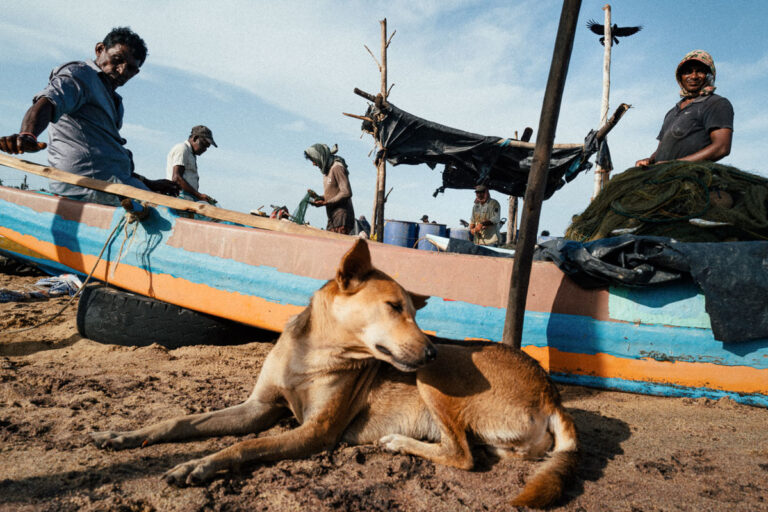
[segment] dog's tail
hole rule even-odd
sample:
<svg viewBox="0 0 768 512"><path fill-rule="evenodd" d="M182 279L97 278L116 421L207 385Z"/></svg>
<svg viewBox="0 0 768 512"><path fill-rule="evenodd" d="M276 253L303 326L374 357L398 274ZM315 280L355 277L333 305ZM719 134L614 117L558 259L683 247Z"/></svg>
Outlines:
<svg viewBox="0 0 768 512"><path fill-rule="evenodd" d="M565 483L570 475L574 472L578 463L578 444L576 430L572 417L559 407L549 418L549 429L554 437L554 448L548 460L532 476L520 494L514 498L511 504L518 507L524 506L534 508L543 508L551 504L561 496Z"/></svg>

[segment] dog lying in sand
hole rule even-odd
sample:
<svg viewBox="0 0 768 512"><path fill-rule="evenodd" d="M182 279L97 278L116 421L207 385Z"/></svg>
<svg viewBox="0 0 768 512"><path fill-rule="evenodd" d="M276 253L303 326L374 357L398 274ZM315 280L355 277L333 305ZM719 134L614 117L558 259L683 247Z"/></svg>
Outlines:
<svg viewBox="0 0 768 512"><path fill-rule="evenodd" d="M425 305L427 297L411 294L383 272L373 268L366 243L359 239L342 259L335 278L316 291L308 307L290 320L265 361L253 392L244 403L218 411L183 416L133 431L91 433L92 438L98 447L121 449L195 438L254 433L270 428L285 415L293 414L301 425L285 433L243 441L213 454L180 464L163 475L168 484L195 485L208 481L219 471L236 469L243 463L305 457L332 448L342 441L351 444L378 443L388 450L419 456L441 464L468 470L474 465L470 441L488 446L500 456L540 458L555 444L547 459L511 504L517 506L544 507L561 497L564 481L577 465L577 436L572 418L563 410L557 390L538 363L521 351L504 345L434 345L415 323L415 311Z"/></svg>

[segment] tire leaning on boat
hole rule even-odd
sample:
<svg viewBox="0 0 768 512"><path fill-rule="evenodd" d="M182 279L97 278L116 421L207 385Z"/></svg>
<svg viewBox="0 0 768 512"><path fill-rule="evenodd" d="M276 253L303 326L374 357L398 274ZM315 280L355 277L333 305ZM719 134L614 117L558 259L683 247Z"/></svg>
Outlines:
<svg viewBox="0 0 768 512"><path fill-rule="evenodd" d="M171 304L104 285L93 285L85 287L79 298L76 320L79 334L94 341L125 346L146 346L156 343L168 348L204 344L222 345L244 343L265 338L266 331Z"/></svg>

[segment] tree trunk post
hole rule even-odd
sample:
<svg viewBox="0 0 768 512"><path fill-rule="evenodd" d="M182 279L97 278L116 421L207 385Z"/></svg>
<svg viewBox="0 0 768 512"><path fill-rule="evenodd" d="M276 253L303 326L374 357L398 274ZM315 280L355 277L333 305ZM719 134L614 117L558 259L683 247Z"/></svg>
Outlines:
<svg viewBox="0 0 768 512"><path fill-rule="evenodd" d="M377 170L377 181L374 208L374 220L373 227L377 242L383 242L384 218L385 193L386 185L386 158L384 156L378 161ZM380 20L381 30L381 60L380 64L381 86L381 96L384 104L386 104L388 94L387 73L387 49L388 45L387 36L387 19Z"/></svg>
<svg viewBox="0 0 768 512"><path fill-rule="evenodd" d="M517 231L518 197L514 196L510 196L509 199L508 215L508 219L507 238L506 243L510 245L514 244L516 239Z"/></svg>

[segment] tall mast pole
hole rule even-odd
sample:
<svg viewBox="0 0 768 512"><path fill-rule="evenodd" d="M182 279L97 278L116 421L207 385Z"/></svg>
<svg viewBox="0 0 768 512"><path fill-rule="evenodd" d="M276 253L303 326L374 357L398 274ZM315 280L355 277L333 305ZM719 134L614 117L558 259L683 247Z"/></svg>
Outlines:
<svg viewBox="0 0 768 512"><path fill-rule="evenodd" d="M605 12L604 23L604 52L603 75L603 85L601 109L600 126L604 126L607 121L609 106L610 82L611 51L612 45L611 6L607 4L602 8ZM594 175L594 186L592 198L593 200L608 182L610 170L604 169L598 165Z"/></svg>

